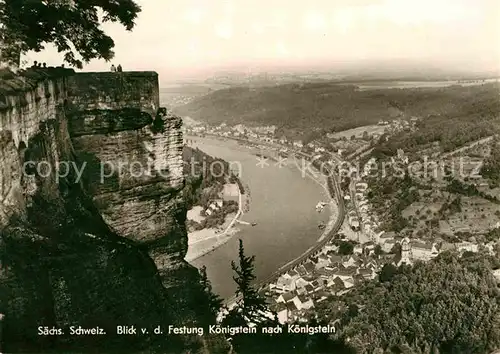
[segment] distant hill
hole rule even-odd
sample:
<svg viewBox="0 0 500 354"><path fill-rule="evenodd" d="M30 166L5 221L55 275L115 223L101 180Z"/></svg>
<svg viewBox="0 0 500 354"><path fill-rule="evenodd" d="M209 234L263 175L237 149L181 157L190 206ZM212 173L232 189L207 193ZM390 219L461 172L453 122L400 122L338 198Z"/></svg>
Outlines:
<svg viewBox="0 0 500 354"><path fill-rule="evenodd" d="M430 115L461 116L480 110L486 115L491 111L483 106L486 102L490 105L498 101L499 87L497 83L468 87L456 86L441 88L387 89L360 91L353 85L341 85L336 82L320 83L288 84L275 86L250 88L246 87L234 87L216 91L193 100L187 104L175 108L176 114L215 124L225 122L229 124L268 125L276 125L282 132L291 133L307 132L321 128L326 131L340 131L393 118L399 114L409 116L414 115L426 117Z"/></svg>

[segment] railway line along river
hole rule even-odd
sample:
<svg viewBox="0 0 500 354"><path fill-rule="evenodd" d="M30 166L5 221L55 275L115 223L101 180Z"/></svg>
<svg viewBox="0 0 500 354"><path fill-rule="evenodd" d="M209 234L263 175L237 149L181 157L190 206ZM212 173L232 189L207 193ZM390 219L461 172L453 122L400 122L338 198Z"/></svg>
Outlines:
<svg viewBox="0 0 500 354"><path fill-rule="evenodd" d="M231 265L231 260L238 260L238 238L243 239L246 255L255 255L255 273L258 281L267 277L280 267L299 256L316 243L322 232L317 226L321 223L327 223L331 212L329 208L325 208L320 214L314 209L318 201L329 201L327 191L313 179L304 176L291 159L286 162L286 166L277 166L276 161L268 160L266 165L257 165L258 161L255 153L260 152L240 145L232 140L218 140L210 138L189 137L193 142L192 146L197 147L213 157L218 157L241 167L241 178L244 184L249 186L251 194L250 211L242 215L241 220L256 224L255 226L245 225L238 225L240 231L226 243L213 251L191 262L196 267L206 266L208 276L215 292L225 299L234 295L235 287Z"/></svg>

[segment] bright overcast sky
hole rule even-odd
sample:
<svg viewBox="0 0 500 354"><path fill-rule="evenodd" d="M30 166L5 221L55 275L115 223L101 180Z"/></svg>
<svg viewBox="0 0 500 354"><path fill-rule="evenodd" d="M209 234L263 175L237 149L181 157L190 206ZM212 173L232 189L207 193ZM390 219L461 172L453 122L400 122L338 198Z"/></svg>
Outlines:
<svg viewBox="0 0 500 354"><path fill-rule="evenodd" d="M456 65L462 64L481 69L497 68L500 61L500 0L248 0L137 0L142 9L133 32L126 32L120 25L106 24L105 29L114 38L116 46L114 64L121 63L125 70L156 70L163 76L178 77L205 68L264 62L292 64L323 61L380 60L401 58L434 61ZM54 50L49 49L41 53L29 54L27 60L45 61L50 65L58 65L62 59ZM108 70L111 63L94 61L85 67L85 71Z"/></svg>

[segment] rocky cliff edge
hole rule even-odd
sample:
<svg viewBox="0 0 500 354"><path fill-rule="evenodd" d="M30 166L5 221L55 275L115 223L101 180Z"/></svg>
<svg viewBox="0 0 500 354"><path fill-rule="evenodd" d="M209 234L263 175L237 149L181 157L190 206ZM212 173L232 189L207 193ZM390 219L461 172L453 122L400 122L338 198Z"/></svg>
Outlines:
<svg viewBox="0 0 500 354"><path fill-rule="evenodd" d="M159 325L165 328L169 325L203 326L212 321L203 291L198 285L198 272L183 260L187 247L185 224L186 209L179 193L183 188L181 120L158 106L158 75L152 72L138 73L75 73L70 69L32 69L16 74L0 72L0 313L5 314L2 323L2 351L7 352L114 352L212 352L205 337L153 335L151 330ZM85 336L69 336L70 326L104 329L105 335ZM115 334L118 324L147 328L148 334L124 336ZM39 335L40 327L61 328L65 334L48 336ZM139 165L147 170L133 170Z"/></svg>

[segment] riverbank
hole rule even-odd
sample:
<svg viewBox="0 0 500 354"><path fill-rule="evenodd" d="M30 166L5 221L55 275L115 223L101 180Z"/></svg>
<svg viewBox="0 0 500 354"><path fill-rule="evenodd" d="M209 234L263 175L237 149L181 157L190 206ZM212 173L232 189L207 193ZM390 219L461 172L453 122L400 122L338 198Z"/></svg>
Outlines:
<svg viewBox="0 0 500 354"><path fill-rule="evenodd" d="M188 251L185 257L185 261L189 262L193 261L213 251L227 242L236 234L241 230L234 226L238 213L235 214L228 214L223 225L218 228L211 228L195 231L188 233Z"/></svg>
<svg viewBox="0 0 500 354"><path fill-rule="evenodd" d="M224 224L217 228L211 228L189 232L188 235L188 250L184 259L188 262L191 262L213 251L226 243L236 234L241 230L235 227L236 222L239 218L249 206L249 201L245 199L239 188L238 189L238 212L234 214L228 214L225 219ZM249 193L248 188L245 192Z"/></svg>
<svg viewBox="0 0 500 354"><path fill-rule="evenodd" d="M338 217L339 213L339 208L337 204L337 200L335 196L331 196L327 186L328 186L328 176L324 174L313 166L311 167L315 174L310 173L306 175L317 183L322 187L322 193L326 201L328 201L328 207L330 215L328 221L325 226L317 242L321 242L325 237L327 237L334 227ZM323 208L322 214L325 210Z"/></svg>

